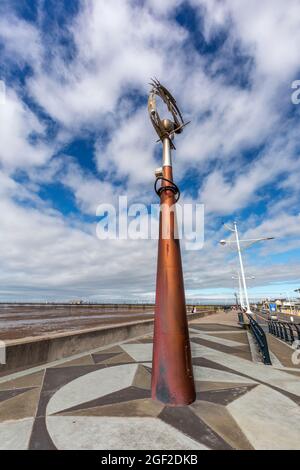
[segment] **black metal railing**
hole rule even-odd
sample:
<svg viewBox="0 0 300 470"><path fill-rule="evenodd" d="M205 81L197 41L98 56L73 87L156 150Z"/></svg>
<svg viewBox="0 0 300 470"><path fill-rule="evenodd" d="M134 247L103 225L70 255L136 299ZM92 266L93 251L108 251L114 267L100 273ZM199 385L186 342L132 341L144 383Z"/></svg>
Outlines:
<svg viewBox="0 0 300 470"><path fill-rule="evenodd" d="M268 327L269 333L290 344L293 344L297 339L300 343L300 325L290 322L281 321L277 320L268 320Z"/></svg>
<svg viewBox="0 0 300 470"><path fill-rule="evenodd" d="M244 327L245 325L245 323L243 313L242 311L239 311L237 312L238 316L238 323L239 325Z"/></svg>
<svg viewBox="0 0 300 470"><path fill-rule="evenodd" d="M270 357L268 345L266 336L264 331L257 321L255 321L253 317L250 315L246 313L247 316L249 321L249 325L257 344L262 357L263 363L266 365L272 365L272 363Z"/></svg>

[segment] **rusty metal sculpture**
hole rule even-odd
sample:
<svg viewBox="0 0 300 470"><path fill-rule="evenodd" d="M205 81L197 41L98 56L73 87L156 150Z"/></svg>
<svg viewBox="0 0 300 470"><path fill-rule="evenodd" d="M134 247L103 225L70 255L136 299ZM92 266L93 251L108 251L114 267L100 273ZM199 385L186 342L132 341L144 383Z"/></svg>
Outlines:
<svg viewBox="0 0 300 470"><path fill-rule="evenodd" d="M148 102L148 109L151 121L163 145L163 166L156 171L155 191L160 198L161 209L160 214L156 293L152 373L152 398L173 406L187 405L195 401L195 391L186 310L183 275L179 240L176 236L177 224L176 220L175 205L179 198L180 194L178 186L173 182L171 149L175 149L173 141L175 134L181 133L185 124L175 100L167 89L161 85L158 80L153 80ZM163 100L172 116L172 120L168 119L161 119L156 108L156 96Z"/></svg>

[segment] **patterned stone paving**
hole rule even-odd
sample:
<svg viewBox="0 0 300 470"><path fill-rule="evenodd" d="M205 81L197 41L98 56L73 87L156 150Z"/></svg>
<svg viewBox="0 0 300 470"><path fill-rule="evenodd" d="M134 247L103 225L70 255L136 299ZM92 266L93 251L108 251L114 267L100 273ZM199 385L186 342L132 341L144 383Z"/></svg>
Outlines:
<svg viewBox="0 0 300 470"><path fill-rule="evenodd" d="M0 449L188 449L299 449L300 421L299 405L300 397L300 377L282 368L253 363L246 332L229 324L203 324L191 323L190 332L197 399L195 403L187 407L169 407L151 400L150 386L151 378L152 339L148 337L133 340L59 364L49 364L46 369L0 382Z"/></svg>

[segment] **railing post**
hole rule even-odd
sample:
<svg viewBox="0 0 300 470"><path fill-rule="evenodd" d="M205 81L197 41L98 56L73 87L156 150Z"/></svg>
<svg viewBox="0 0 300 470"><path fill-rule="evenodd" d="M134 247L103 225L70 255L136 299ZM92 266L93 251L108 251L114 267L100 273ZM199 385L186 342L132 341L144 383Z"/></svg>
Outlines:
<svg viewBox="0 0 300 470"><path fill-rule="evenodd" d="M289 339L285 323L283 322L281 323L284 331L284 340L287 342L289 342Z"/></svg>
<svg viewBox="0 0 300 470"><path fill-rule="evenodd" d="M287 323L288 329L289 327L290 336L290 340L291 344L293 344L295 340L292 327L291 328L291 324Z"/></svg>
<svg viewBox="0 0 300 470"><path fill-rule="evenodd" d="M278 324L280 332L280 339L284 340L283 329L281 323L282 322L278 322Z"/></svg>
<svg viewBox="0 0 300 470"><path fill-rule="evenodd" d="M267 340L266 336L264 331L258 323L258 322L253 319L250 315L246 313L247 316L249 320L251 331L252 331L257 343L263 359L264 364L267 365L272 365L271 359L270 358Z"/></svg>
<svg viewBox="0 0 300 470"><path fill-rule="evenodd" d="M270 334L273 334L273 327L272 322L270 319L268 322L268 329Z"/></svg>
<svg viewBox="0 0 300 470"><path fill-rule="evenodd" d="M294 324L293 325L295 328L297 332L298 338L299 342L300 340L300 329L298 325Z"/></svg>

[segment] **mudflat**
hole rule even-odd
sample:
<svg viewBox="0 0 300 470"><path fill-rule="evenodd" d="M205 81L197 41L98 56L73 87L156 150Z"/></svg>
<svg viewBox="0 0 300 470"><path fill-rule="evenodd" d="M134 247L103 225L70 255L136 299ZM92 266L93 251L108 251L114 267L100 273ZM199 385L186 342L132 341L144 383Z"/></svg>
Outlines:
<svg viewBox="0 0 300 470"><path fill-rule="evenodd" d="M52 306L42 306L0 306L0 340L17 339L30 336L39 336L46 335L51 332L57 333L81 329L119 324L134 321L145 320L153 318L153 306L146 309L138 306L130 309L121 307L115 308L100 306L98 307L86 305Z"/></svg>

